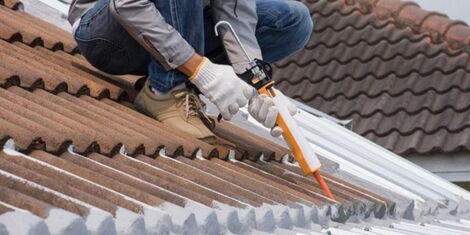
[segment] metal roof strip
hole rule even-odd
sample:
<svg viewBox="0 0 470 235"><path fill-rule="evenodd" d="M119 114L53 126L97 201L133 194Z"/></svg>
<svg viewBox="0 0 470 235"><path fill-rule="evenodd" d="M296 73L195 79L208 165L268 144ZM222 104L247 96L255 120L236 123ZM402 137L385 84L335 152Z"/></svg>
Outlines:
<svg viewBox="0 0 470 235"><path fill-rule="evenodd" d="M427 228L435 229L443 231L443 232L447 232L453 234L465 234L469 233L468 229L464 230L462 230L466 228L459 229L455 228L451 228L437 225L425 223L424 226Z"/></svg>
<svg viewBox="0 0 470 235"><path fill-rule="evenodd" d="M341 169L346 171L366 181L382 186L402 195L419 202L424 203L425 199L422 195L413 192L402 186L391 181L389 177L385 177L381 175L364 168L362 165L350 160L350 159L344 155L350 153L339 154L336 150L346 151L343 145L340 145L340 141L327 142L322 138L314 134L310 128L311 123L299 121L298 118L299 115L304 115L316 118L314 115L300 111L295 117L304 131L304 134L314 149L319 155L339 164ZM264 129L266 132L270 132L249 115L245 121L249 122L253 125L260 127L260 130L255 130L258 132ZM318 141L323 141L325 145L319 145ZM241 109L241 112L247 113L246 109ZM347 128L342 130L347 131Z"/></svg>
<svg viewBox="0 0 470 235"><path fill-rule="evenodd" d="M387 230L375 229L373 230L369 228L368 230L362 229L354 228L350 230L352 231L365 234L376 235L403 235L403 233L388 231Z"/></svg>
<svg viewBox="0 0 470 235"><path fill-rule="evenodd" d="M395 229L384 227L371 227L370 230L375 233L382 235L415 235L417 234L412 232L406 231L400 231Z"/></svg>
<svg viewBox="0 0 470 235"><path fill-rule="evenodd" d="M342 130L342 134L343 132L347 138L356 139L360 139L359 143L363 146L374 153L378 154L382 157L381 159L387 160L391 163L401 167L401 169L408 169L413 173L426 181L431 182L447 189L458 195L460 195L466 198L470 198L470 193L467 191L430 172L415 164L398 155L359 135L351 131L346 131ZM334 125L329 124L333 127Z"/></svg>
<svg viewBox="0 0 470 235"><path fill-rule="evenodd" d="M358 233L364 235L376 235L376 233L371 232L364 229L354 228L353 227L350 231Z"/></svg>
<svg viewBox="0 0 470 235"><path fill-rule="evenodd" d="M466 235L463 233L454 233L448 232L438 229L432 228L428 228L424 226L415 224L405 223L399 222L401 223L394 223L392 224L393 228L400 230L408 231L418 233L429 235Z"/></svg>
<svg viewBox="0 0 470 235"><path fill-rule="evenodd" d="M301 112L295 117L305 129L313 134L313 137L318 137L311 142L325 142L325 139L329 141L327 148L333 146L344 153L339 156L360 166L364 167L368 166L367 170L371 171L386 178L407 189L425 197L428 197L438 201L444 202L449 199L459 202L457 195L465 196L470 199L470 194L462 189L411 163L356 134L348 131L329 121ZM380 155L380 161L377 160Z"/></svg>
<svg viewBox="0 0 470 235"><path fill-rule="evenodd" d="M296 118L304 129L306 136L315 150L319 155L339 163L341 169L348 164L350 172L368 181L374 182L406 196L424 203L425 200L422 193L416 190L418 188L423 191L425 191L432 195L436 195L435 199L442 199L442 196L436 194L430 190L425 188L419 184L415 184L413 189L409 189L395 180L395 176L387 175L389 176L383 174L386 169L385 167L373 162L367 161L361 162L362 158L360 153L352 152L350 147L336 134L328 138L322 135L332 131L323 129L318 131L319 126L307 120ZM407 178L401 177L404 182ZM383 171L377 170L373 168L378 169L382 168ZM320 118L312 117L318 119Z"/></svg>
<svg viewBox="0 0 470 235"><path fill-rule="evenodd" d="M456 228L456 227L460 229L465 230L470 232L470 224L467 224L461 222L461 220L459 224L459 222L444 220L439 220L438 222L444 225L450 226L448 227L451 228Z"/></svg>
<svg viewBox="0 0 470 235"><path fill-rule="evenodd" d="M332 235L362 235L365 233L355 231L351 231L335 228L328 228L328 229L322 231L323 233L323 231L327 234Z"/></svg>

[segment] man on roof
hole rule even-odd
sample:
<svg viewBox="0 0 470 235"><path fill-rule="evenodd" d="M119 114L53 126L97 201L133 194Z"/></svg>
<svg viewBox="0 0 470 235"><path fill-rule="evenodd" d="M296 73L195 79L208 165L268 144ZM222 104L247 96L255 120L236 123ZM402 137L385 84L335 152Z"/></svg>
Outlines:
<svg viewBox="0 0 470 235"><path fill-rule="evenodd" d="M215 143L215 136L210 129L213 122L201 110L201 101L192 88L194 86L216 106L225 120L230 120L241 108L249 104L248 110L253 117L267 127L272 129L271 133L275 136L281 135L280 129L275 127L275 121L278 111L273 105L272 99L264 95L257 95L255 90L237 76L251 68L233 35L226 29L221 35L221 39L215 36L214 28L215 22L224 20L230 23L233 27L251 58L256 58L271 63L278 61L303 48L310 36L313 26L307 7L300 2L288 0L103 0L73 0L69 12L69 21L73 26L73 33L82 54L95 67L107 73L115 75L130 74L147 76L147 81L134 102L136 109L170 126L211 144Z"/></svg>

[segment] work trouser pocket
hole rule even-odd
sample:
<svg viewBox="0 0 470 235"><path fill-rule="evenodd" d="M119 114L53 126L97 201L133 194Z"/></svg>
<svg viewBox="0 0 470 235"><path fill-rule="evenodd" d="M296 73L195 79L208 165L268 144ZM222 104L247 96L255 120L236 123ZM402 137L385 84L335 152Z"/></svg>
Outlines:
<svg viewBox="0 0 470 235"><path fill-rule="evenodd" d="M80 50L82 54L93 66L102 71L110 74L119 75L128 73L129 63L129 57L127 52L122 48L114 44L108 40L103 38L96 38L88 40L82 40L77 37L77 43Z"/></svg>

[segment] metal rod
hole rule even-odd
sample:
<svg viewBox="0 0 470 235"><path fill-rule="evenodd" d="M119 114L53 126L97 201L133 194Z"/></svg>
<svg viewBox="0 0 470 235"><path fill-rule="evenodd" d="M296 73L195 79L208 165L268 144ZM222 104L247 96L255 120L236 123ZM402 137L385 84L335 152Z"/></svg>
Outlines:
<svg viewBox="0 0 470 235"><path fill-rule="evenodd" d="M218 27L223 24L227 25L234 36L236 40L243 52L247 58L249 62L252 62L252 58L249 56L244 47L238 36L233 28L229 22L225 21L218 21L214 27L216 37L217 36L219 36L218 31Z"/></svg>

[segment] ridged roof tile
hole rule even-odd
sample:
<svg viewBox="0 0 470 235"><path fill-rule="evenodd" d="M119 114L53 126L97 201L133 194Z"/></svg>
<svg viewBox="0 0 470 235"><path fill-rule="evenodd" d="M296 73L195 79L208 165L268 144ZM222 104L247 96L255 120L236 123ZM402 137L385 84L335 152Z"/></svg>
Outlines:
<svg viewBox="0 0 470 235"><path fill-rule="evenodd" d="M310 0L304 2L308 5L315 25L314 33L304 50L291 57L277 63L274 75L279 88L292 97L341 119L354 119L353 130L400 154L407 153L452 152L464 149L470 150L470 144L451 144L449 139L465 138L469 120L468 109L470 105L469 99L470 63L470 28L463 22L449 19L446 15L421 9L416 3L397 0L352 0L344 1ZM426 141L417 141L413 138L422 138L427 135L435 137Z"/></svg>

